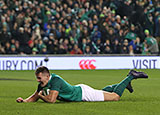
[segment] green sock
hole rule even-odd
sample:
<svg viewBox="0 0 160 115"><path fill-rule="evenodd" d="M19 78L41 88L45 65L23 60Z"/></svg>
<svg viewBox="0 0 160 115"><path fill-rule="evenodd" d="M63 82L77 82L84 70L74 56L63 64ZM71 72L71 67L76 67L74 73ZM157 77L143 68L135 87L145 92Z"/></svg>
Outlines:
<svg viewBox="0 0 160 115"><path fill-rule="evenodd" d="M109 92L113 92L114 88L119 84L113 84L115 85L110 85L103 88L102 90Z"/></svg>
<svg viewBox="0 0 160 115"><path fill-rule="evenodd" d="M125 89L131 80L133 80L133 76L130 75L128 76L115 87L113 91L114 92L120 96L122 96L123 93Z"/></svg>

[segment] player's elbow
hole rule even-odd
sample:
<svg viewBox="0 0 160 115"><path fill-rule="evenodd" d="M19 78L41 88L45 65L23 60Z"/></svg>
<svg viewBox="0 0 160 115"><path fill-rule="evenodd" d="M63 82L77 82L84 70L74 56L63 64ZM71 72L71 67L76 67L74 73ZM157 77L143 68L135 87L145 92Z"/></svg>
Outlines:
<svg viewBox="0 0 160 115"><path fill-rule="evenodd" d="M55 103L57 101L54 99L52 99L48 102L51 103Z"/></svg>
<svg viewBox="0 0 160 115"><path fill-rule="evenodd" d="M55 103L56 102L56 98L53 96L49 96L49 99L48 99L50 103Z"/></svg>

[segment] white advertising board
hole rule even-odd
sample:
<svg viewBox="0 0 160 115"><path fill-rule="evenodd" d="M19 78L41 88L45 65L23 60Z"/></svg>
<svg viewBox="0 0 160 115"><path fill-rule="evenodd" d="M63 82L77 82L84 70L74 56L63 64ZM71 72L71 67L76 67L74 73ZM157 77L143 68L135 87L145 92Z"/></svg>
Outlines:
<svg viewBox="0 0 160 115"><path fill-rule="evenodd" d="M90 69L160 69L160 57L158 56L132 56L134 57L128 56L113 56L95 57L71 57L51 57L53 56L48 57L48 61L46 62L43 60L47 57L28 57L22 56L16 57L12 56L14 57L0 57L0 70L34 70L38 67L43 65L48 67L51 70L71 70Z"/></svg>

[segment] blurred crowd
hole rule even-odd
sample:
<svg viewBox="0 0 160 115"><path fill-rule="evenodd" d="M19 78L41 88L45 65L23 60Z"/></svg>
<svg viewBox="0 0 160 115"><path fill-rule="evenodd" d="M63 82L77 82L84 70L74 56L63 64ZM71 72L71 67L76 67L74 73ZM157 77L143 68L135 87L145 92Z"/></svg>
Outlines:
<svg viewBox="0 0 160 115"><path fill-rule="evenodd" d="M160 0L1 0L0 3L0 54L44 54L127 54L131 55L138 54L142 54L146 55L151 54L159 54L160 38Z"/></svg>

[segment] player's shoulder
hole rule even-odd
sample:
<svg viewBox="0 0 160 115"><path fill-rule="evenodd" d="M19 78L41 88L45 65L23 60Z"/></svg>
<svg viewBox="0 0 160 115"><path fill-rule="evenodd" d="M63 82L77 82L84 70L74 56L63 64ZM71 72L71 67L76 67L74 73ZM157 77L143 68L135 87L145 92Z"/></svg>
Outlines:
<svg viewBox="0 0 160 115"><path fill-rule="evenodd" d="M51 76L51 80L55 80L62 79L59 75L52 73Z"/></svg>
<svg viewBox="0 0 160 115"><path fill-rule="evenodd" d="M55 74L51 74L51 77L49 81L49 84L59 84L63 82L63 80L60 76Z"/></svg>
<svg viewBox="0 0 160 115"><path fill-rule="evenodd" d="M54 78L62 78L60 76L54 73L51 73L51 77Z"/></svg>

